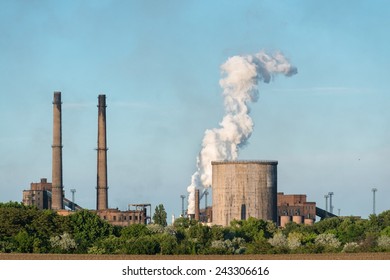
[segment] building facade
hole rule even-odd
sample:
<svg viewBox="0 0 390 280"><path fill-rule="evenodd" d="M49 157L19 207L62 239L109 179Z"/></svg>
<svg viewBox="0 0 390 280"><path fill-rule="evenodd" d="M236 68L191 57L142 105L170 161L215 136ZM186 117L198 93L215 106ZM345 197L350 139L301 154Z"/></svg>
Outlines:
<svg viewBox="0 0 390 280"><path fill-rule="evenodd" d="M314 224L316 217L316 202L307 202L307 196L303 194L295 194L287 195L280 191L277 195L278 223L282 228L289 222L294 222L298 224L303 224L301 223L310 224Z"/></svg>

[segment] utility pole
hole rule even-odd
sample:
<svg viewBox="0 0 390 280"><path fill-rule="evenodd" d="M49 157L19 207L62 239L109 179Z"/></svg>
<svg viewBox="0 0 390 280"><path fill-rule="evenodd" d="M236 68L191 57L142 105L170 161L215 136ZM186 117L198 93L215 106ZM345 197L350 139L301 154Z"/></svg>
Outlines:
<svg viewBox="0 0 390 280"><path fill-rule="evenodd" d="M372 187L373 197L373 212L374 216L376 213L375 209L376 207L375 194L377 190L378 189L374 187L373 189Z"/></svg>
<svg viewBox="0 0 390 280"><path fill-rule="evenodd" d="M326 208L326 212L328 212L328 201L329 195L324 195L326 205L325 210Z"/></svg>
<svg viewBox="0 0 390 280"><path fill-rule="evenodd" d="M205 211L207 208L207 197L209 193L207 189L204 191L205 199Z"/></svg>
<svg viewBox="0 0 390 280"><path fill-rule="evenodd" d="M75 199L75 195L76 189L70 189L70 190L72 194L72 210L75 211L75 202L74 204Z"/></svg>
<svg viewBox="0 0 390 280"><path fill-rule="evenodd" d="M180 195L180 197L182 200L182 217L184 217L184 200L186 196L184 195Z"/></svg>
<svg viewBox="0 0 390 280"><path fill-rule="evenodd" d="M334 214L333 213L333 209L332 200L332 196L335 194L332 192L330 192L328 193L329 197L329 203L330 213Z"/></svg>

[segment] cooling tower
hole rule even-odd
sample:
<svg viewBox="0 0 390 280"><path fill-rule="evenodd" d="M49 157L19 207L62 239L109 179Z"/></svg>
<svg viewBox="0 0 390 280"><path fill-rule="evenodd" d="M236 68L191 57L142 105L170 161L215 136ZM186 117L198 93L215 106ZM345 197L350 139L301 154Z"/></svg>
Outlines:
<svg viewBox="0 0 390 280"><path fill-rule="evenodd" d="M97 210L102 210L108 208L108 196L107 173L107 157L106 134L106 95L99 95L98 100L98 132L97 155Z"/></svg>
<svg viewBox="0 0 390 280"><path fill-rule="evenodd" d="M212 184L213 224L227 226L234 220L245 220L250 217L277 222L277 161L216 161L212 163Z"/></svg>
<svg viewBox="0 0 390 280"><path fill-rule="evenodd" d="M61 92L54 92L53 103L53 133L52 156L52 209L57 210L63 209L63 186L62 163L62 147L61 110Z"/></svg>

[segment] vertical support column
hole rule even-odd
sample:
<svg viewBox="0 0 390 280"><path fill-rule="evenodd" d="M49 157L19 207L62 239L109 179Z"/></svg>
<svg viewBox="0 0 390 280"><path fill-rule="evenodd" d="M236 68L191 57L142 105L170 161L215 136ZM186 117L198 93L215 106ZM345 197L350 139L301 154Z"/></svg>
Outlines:
<svg viewBox="0 0 390 280"><path fill-rule="evenodd" d="M375 188L372 188L373 196L373 213L375 216L376 212L376 208L375 193L377 192L377 188L373 187Z"/></svg>
<svg viewBox="0 0 390 280"><path fill-rule="evenodd" d="M200 220L200 190L198 189L196 189L195 194L195 220L198 221Z"/></svg>
<svg viewBox="0 0 390 280"><path fill-rule="evenodd" d="M62 162L62 131L61 103L61 92L54 92L53 107L53 134L52 157L52 209L57 210L64 209L63 202L63 185Z"/></svg>
<svg viewBox="0 0 390 280"><path fill-rule="evenodd" d="M107 173L107 156L106 135L106 95L99 95L98 100L98 129L97 166L97 210L108 209L108 196Z"/></svg>
<svg viewBox="0 0 390 280"><path fill-rule="evenodd" d="M182 212L181 217L184 217L185 215L184 204L184 200L186 196L184 195L180 195L180 197L182 200Z"/></svg>

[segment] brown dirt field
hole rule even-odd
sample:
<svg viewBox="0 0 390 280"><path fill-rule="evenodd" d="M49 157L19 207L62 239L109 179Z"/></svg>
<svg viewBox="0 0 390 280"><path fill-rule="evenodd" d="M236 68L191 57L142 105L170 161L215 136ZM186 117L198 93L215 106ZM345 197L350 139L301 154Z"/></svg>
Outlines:
<svg viewBox="0 0 390 280"><path fill-rule="evenodd" d="M20 254L12 253L8 254L0 253L0 260L390 260L390 252L384 253L352 253L320 254L286 254L264 255L171 255L101 255L79 254Z"/></svg>

